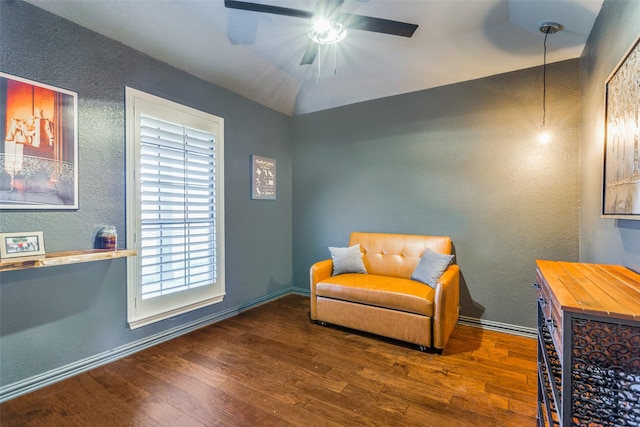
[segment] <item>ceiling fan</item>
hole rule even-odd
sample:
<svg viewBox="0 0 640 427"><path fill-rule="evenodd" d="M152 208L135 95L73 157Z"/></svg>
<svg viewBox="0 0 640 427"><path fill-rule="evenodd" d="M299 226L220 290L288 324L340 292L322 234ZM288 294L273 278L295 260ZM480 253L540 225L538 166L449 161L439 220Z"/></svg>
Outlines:
<svg viewBox="0 0 640 427"><path fill-rule="evenodd" d="M225 7L232 9L273 14L315 20L314 24L309 31L309 40L301 61L301 65L313 64L319 49L319 44L331 44L343 39L346 34L346 29L354 29L407 37L411 37L419 25L373 17L344 13L340 9L345 0L319 0L314 12L310 11L250 2L235 0L225 0ZM316 27L316 22L321 22L320 27Z"/></svg>

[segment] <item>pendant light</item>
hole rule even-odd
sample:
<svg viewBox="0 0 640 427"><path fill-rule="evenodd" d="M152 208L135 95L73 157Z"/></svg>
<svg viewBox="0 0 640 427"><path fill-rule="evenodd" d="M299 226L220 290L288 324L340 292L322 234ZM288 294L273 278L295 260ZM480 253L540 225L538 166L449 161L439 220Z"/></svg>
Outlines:
<svg viewBox="0 0 640 427"><path fill-rule="evenodd" d="M546 21L541 23L539 28L540 32L545 34L544 38L543 73L543 111L542 122L540 131L539 140L542 143L548 143L550 139L550 135L547 128L546 121L546 79L547 57L547 38L549 34L554 34L561 30L561 25L555 22Z"/></svg>

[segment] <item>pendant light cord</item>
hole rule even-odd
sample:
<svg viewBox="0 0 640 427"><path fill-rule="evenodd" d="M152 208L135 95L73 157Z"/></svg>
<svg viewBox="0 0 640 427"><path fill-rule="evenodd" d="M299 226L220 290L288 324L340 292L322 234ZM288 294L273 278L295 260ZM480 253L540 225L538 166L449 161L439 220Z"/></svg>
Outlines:
<svg viewBox="0 0 640 427"><path fill-rule="evenodd" d="M549 32L550 28L547 28L545 32L544 40L543 69L543 110L542 127L544 128L546 125L546 79L547 57L547 39Z"/></svg>
<svg viewBox="0 0 640 427"><path fill-rule="evenodd" d="M539 29L544 35L543 76L543 94L542 105L543 109L542 122L539 137L539 141L542 143L547 143L550 137L546 127L546 107L547 63L547 40L549 34L554 34L562 29L561 25L555 22L548 21L541 23Z"/></svg>

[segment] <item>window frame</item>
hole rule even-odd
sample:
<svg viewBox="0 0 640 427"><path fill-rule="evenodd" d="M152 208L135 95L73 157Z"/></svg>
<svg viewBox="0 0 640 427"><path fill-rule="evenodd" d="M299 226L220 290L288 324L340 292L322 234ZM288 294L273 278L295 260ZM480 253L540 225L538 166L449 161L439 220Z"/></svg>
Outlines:
<svg viewBox="0 0 640 427"><path fill-rule="evenodd" d="M127 257L127 318L130 329L134 329L200 308L221 302L225 297L224 176L224 119L129 87L125 87L126 139L126 236L127 248L136 250L137 256ZM146 299L142 299L141 239L136 238L141 235L140 142L140 118L142 114L179 125L213 133L215 137L215 178L216 186L215 197L216 227L216 269L217 279L214 283L186 290Z"/></svg>

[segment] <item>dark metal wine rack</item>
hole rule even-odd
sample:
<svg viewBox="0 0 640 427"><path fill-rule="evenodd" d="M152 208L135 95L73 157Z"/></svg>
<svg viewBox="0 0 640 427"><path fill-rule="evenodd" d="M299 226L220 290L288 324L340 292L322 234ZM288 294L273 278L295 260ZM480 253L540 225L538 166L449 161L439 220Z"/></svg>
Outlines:
<svg viewBox="0 0 640 427"><path fill-rule="evenodd" d="M640 426L640 327L606 322L585 318L573 317L572 322L571 402L572 410L572 420L575 425L592 425L596 422L605 427Z"/></svg>
<svg viewBox="0 0 640 427"><path fill-rule="evenodd" d="M538 405L538 417L541 425L548 426L560 426L560 414L562 390L562 371L561 364L545 319L541 305L539 303L538 308L538 328L539 334L538 345L538 373L539 381L538 394L539 398Z"/></svg>
<svg viewBox="0 0 640 427"><path fill-rule="evenodd" d="M574 427L640 427L640 275L618 266L542 261L538 261L537 282L538 340L538 425L543 426Z"/></svg>

